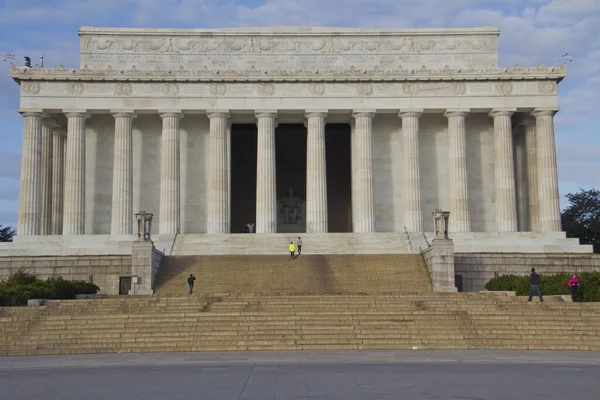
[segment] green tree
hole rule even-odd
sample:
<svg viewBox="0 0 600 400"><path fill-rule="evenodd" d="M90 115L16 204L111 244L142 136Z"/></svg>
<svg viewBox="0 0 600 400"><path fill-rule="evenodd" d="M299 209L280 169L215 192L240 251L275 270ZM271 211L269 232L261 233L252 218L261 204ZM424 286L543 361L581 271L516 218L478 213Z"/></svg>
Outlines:
<svg viewBox="0 0 600 400"><path fill-rule="evenodd" d="M567 237L580 239L581 244L592 244L595 253L600 253L600 191L596 189L584 190L580 188L580 192L567 194L566 197L570 203L568 207L563 210L561 217L563 230L566 232Z"/></svg>
<svg viewBox="0 0 600 400"><path fill-rule="evenodd" d="M10 226L3 228L2 229L2 225L0 225L0 242L12 242L12 238L15 234L15 232Z"/></svg>

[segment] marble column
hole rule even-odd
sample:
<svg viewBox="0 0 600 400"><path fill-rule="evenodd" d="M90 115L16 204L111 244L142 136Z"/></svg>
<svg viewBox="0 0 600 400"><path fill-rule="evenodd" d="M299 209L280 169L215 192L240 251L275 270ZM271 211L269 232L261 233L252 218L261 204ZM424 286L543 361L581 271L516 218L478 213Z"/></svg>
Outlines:
<svg viewBox="0 0 600 400"><path fill-rule="evenodd" d="M494 147L495 157L494 164L495 168L496 208L496 223L498 232L516 232L518 228L516 202L515 180L512 135L512 122L511 118L516 109L493 109L489 115L493 117L494 125Z"/></svg>
<svg viewBox="0 0 600 400"><path fill-rule="evenodd" d="M175 234L179 232L180 224L180 140L179 123L181 118L183 117L181 111L159 111L162 121L161 154L160 179L160 198L159 221L159 234Z"/></svg>
<svg viewBox="0 0 600 400"><path fill-rule="evenodd" d="M536 134L536 130L535 117L524 117L520 124L524 127L526 154L527 190L528 198L528 231L535 232L539 231L539 208L538 193L537 170L537 157Z"/></svg>
<svg viewBox="0 0 600 400"><path fill-rule="evenodd" d="M42 131L41 162L40 213L40 235L48 235L52 234L52 197L53 187L52 183L53 155L53 131L58 125L50 118L43 120Z"/></svg>
<svg viewBox="0 0 600 400"><path fill-rule="evenodd" d="M556 109L535 109L532 114L536 120L537 167L539 210L539 230L542 232L553 232L561 230L559 194L554 127L553 117L558 110Z"/></svg>
<svg viewBox="0 0 600 400"><path fill-rule="evenodd" d="M277 111L257 111L256 114L258 130L257 147L257 187L256 210L256 233L276 233L277 229L276 177L276 161L275 134Z"/></svg>
<svg viewBox="0 0 600 400"><path fill-rule="evenodd" d="M327 190L325 135L325 131L327 111L310 110L306 112L307 124L307 177L306 225L307 233L326 233L328 229Z"/></svg>
<svg viewBox="0 0 600 400"><path fill-rule="evenodd" d="M352 204L353 216L353 232L362 233L375 232L374 196L373 189L372 134L372 120L375 114L375 110L354 110L353 114L354 122L354 129L351 140L352 150L352 182L353 200L356 202Z"/></svg>
<svg viewBox="0 0 600 400"><path fill-rule="evenodd" d="M82 110L76 110L72 111L64 111L68 119L64 191L63 226L63 235L83 235L85 232L85 194L86 172L86 152L85 129L86 119L90 117L90 114Z"/></svg>
<svg viewBox="0 0 600 400"><path fill-rule="evenodd" d="M229 172L228 147L228 136L229 112L225 110L212 110L207 113L210 120L209 151L208 196L208 216L207 233L218 234L222 234L229 233Z"/></svg>
<svg viewBox="0 0 600 400"><path fill-rule="evenodd" d="M51 213L52 219L51 234L56 235L61 235L63 231L63 203L64 181L65 155L65 145L66 131L63 127L58 127L53 130L53 155L52 160L53 164L52 171L52 209Z"/></svg>
<svg viewBox="0 0 600 400"><path fill-rule="evenodd" d="M413 110L401 110L398 115L402 120L403 174L402 179L403 186L404 224L406 228L409 232L422 232L421 186L419 152L419 119L423 112L422 108Z"/></svg>
<svg viewBox="0 0 600 400"><path fill-rule="evenodd" d="M40 235L40 216L41 204L40 191L41 187L40 183L42 170L41 165L42 137L42 121L45 115L41 110L20 110L24 120L24 129L21 164L20 192L17 231L18 235Z"/></svg>
<svg viewBox="0 0 600 400"><path fill-rule="evenodd" d="M114 154L113 167L113 182L111 218L111 235L129 235L133 233L133 135L133 119L137 116L132 110L113 110L112 112L115 122Z"/></svg>
<svg viewBox="0 0 600 400"><path fill-rule="evenodd" d="M449 109L444 113L448 120L448 177L449 199L451 216L449 229L453 232L470 232L470 216L469 211L468 188L467 158L466 153L466 128L465 119L471 109Z"/></svg>

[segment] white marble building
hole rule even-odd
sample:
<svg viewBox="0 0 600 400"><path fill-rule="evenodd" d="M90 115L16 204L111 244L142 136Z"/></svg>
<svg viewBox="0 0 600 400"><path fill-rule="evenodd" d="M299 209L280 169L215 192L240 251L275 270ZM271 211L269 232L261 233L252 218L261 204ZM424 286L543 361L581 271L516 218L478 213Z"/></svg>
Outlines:
<svg viewBox="0 0 600 400"><path fill-rule="evenodd" d="M543 246L530 251L584 251L561 233L553 117L557 111L557 85L565 76L565 67L499 68L496 29L371 30L340 28L254 28L209 30L113 29L82 27L80 69L12 68L11 75L21 86L20 112L25 117L17 243L83 243L92 236L114 243L130 240L136 232L133 213L143 209L154 213L154 230L166 244L176 232L205 245L219 235L239 232L246 223L255 223L256 235L300 232L325 237L382 234L392 247L396 237L412 238L411 248L432 231L431 212L439 208L451 211L450 230L464 251L472 243L502 243L505 249L525 242Z"/></svg>

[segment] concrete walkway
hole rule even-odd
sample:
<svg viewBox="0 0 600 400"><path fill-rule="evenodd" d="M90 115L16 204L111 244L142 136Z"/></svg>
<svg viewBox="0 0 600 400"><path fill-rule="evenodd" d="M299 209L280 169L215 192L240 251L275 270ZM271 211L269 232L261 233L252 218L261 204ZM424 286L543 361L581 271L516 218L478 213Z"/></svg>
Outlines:
<svg viewBox="0 0 600 400"><path fill-rule="evenodd" d="M91 399L122 398L153 400L158 399L387 399L458 399L481 400L531 399L562 400L570 398L596 400L600 386L600 352L436 351L327 351L131 354L0 358L0 399Z"/></svg>

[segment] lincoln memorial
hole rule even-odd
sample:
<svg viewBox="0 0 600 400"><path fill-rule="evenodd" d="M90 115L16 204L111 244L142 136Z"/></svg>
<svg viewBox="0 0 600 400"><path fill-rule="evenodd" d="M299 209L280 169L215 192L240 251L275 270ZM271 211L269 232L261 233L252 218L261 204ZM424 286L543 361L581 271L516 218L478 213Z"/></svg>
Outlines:
<svg viewBox="0 0 600 400"><path fill-rule="evenodd" d="M173 235L184 235L208 246L215 241L257 240L278 235L316 237L379 237L391 248L408 237L425 247L433 227L432 212L439 209L450 212L449 229L458 245L494 239L494 244L508 246L530 245L530 251L580 251L581 246L561 233L554 125L557 102L557 85L566 75L565 67L499 67L498 32L496 28L385 30L298 27L215 29L123 29L82 27L80 31L80 68L11 68L11 76L21 87L20 110L24 123L18 227L13 248L42 248L45 244L88 247L99 240L115 247L136 237L137 225L134 214L142 209L153 213L152 232L168 251ZM251 235L240 233L250 225Z"/></svg>

